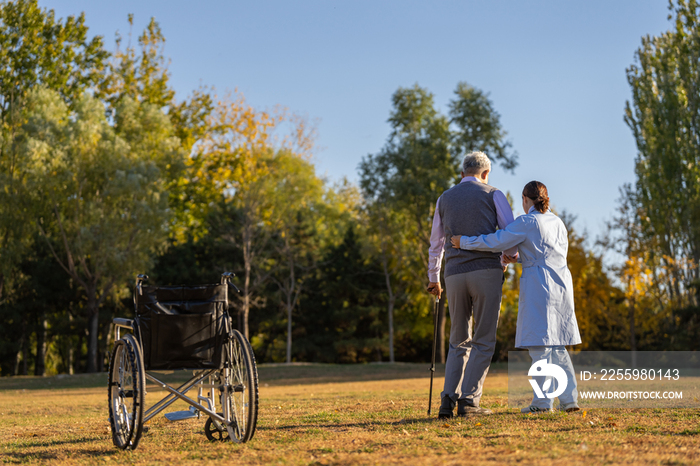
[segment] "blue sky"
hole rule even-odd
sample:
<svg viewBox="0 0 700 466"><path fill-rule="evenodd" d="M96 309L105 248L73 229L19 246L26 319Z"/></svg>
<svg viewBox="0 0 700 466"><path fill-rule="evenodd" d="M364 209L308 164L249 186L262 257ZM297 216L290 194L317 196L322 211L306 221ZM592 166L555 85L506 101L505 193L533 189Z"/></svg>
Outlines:
<svg viewBox="0 0 700 466"><path fill-rule="evenodd" d="M415 1L405 0L301 1L134 1L40 0L40 5L53 9L60 18L84 11L92 34L103 35L111 49L115 32L128 33L127 13L135 13L134 37L138 35L152 16L159 22L167 40L165 53L171 60L172 85L181 97L203 84L222 90L238 88L251 104L263 110L280 104L319 123L315 161L318 173L333 181L346 177L357 183L357 167L363 156L380 151L387 137L391 95L397 88L418 84L433 91L438 108L444 112L458 82L463 81L488 92L521 162L513 175L495 167L490 184L512 193L517 202L523 185L534 178L547 184L554 207L577 216L576 228L594 236L603 232L603 223L613 215L620 185L634 181L635 142L623 120L624 104L631 96L625 73L644 34L656 35L670 28L666 0L564 1ZM523 210L516 201L515 214Z"/></svg>

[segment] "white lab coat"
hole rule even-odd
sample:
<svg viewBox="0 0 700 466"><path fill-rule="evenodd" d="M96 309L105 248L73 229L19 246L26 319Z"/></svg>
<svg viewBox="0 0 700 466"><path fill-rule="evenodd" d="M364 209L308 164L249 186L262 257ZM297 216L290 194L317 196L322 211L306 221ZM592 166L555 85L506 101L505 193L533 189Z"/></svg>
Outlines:
<svg viewBox="0 0 700 466"><path fill-rule="evenodd" d="M461 249L467 249L498 252L517 246L519 254L519 261L523 266L520 283L519 304L515 346L519 348L538 346L576 345L581 343L574 307L572 278L566 262L568 247L567 231L561 219L549 211L540 214L533 206L527 214L517 218L504 229L499 230L492 234L470 237L462 236L460 243Z"/></svg>

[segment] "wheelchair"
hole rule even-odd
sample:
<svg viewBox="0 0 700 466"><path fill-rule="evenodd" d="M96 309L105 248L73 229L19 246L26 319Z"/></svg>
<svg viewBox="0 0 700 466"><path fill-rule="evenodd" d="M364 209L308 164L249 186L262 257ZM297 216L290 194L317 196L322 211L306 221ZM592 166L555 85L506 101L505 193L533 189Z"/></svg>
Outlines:
<svg viewBox="0 0 700 466"><path fill-rule="evenodd" d="M256 428L258 404L258 377L254 354L248 341L233 325L228 310L228 298L229 286L238 291L231 281L233 273L223 273L219 284L195 286L169 286L159 287L143 285L148 277L142 274L137 277L134 292L135 319L114 318L115 335L108 373L108 392L109 420L114 445L121 449L135 449L144 431L144 424L179 399L191 405L189 411L177 411L164 414L170 420L207 417L204 427L205 436L211 441L229 441L241 444L252 439ZM175 387L169 385L148 371L165 371L182 369L193 370L193 375L186 383ZM145 408L146 380L167 392L166 396L149 408ZM196 389L198 393L196 400L186 394L192 389Z"/></svg>

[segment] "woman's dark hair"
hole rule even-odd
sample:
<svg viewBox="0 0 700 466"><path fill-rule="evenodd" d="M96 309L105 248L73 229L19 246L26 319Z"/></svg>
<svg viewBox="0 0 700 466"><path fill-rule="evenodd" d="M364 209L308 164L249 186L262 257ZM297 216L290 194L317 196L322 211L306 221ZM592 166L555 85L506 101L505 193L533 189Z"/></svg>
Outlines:
<svg viewBox="0 0 700 466"><path fill-rule="evenodd" d="M523 195L531 199L535 202L534 206L536 210L542 213L546 212L549 207L549 200L547 188L544 184L538 181L531 181L524 186Z"/></svg>

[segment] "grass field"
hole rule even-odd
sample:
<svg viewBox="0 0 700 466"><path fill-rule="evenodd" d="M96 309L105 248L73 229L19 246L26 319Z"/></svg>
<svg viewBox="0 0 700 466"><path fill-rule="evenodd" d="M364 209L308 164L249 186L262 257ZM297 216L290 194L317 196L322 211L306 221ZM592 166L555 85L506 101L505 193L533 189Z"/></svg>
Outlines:
<svg viewBox="0 0 700 466"><path fill-rule="evenodd" d="M495 415L443 421L435 419L442 378L439 372L435 380L433 417L427 417L428 364L375 364L351 366L307 365L260 366L260 407L258 428L252 441L244 445L208 442L203 433L204 418L170 422L160 415L152 420L136 451L121 451L112 446L107 417L106 374L42 378L26 377L0 378L0 457L5 464L308 464L319 465L342 464L545 464L662 464L667 465L700 464L700 409L594 410L569 414L523 415L507 406L507 372L496 367L488 376L482 406L493 409ZM146 399L148 406L162 397L161 393L150 392ZM184 403L173 405L173 409L186 409Z"/></svg>

